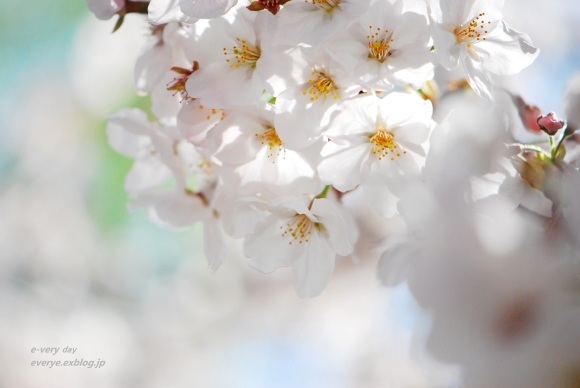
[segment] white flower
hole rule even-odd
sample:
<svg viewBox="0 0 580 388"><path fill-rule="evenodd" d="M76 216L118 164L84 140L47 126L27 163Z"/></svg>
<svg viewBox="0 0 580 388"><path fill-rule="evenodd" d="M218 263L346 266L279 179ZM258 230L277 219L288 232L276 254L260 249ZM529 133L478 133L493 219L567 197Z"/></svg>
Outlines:
<svg viewBox="0 0 580 388"><path fill-rule="evenodd" d="M111 18L125 7L125 0L86 0L87 5L89 9L97 18L102 20L106 20Z"/></svg>
<svg viewBox="0 0 580 388"><path fill-rule="evenodd" d="M200 69L190 76L186 86L187 92L191 97L200 99L203 104L218 108L228 108L234 106L247 105L258 101L267 86L266 82L275 70L274 64L277 58L275 53L271 49L271 35L275 26L274 21L274 16L266 12L255 13L243 9L236 14L235 23L223 18L212 20L206 30L202 32L197 42L193 36L190 49L194 60L199 62Z"/></svg>
<svg viewBox="0 0 580 388"><path fill-rule="evenodd" d="M387 91L395 84L405 85L412 84L418 88L422 87L425 82L433 77L433 69L429 30L427 26L427 20L425 16L412 12L403 12L403 1L398 1L393 4L388 1L377 1L368 8L366 13L362 16L343 33L337 36L335 41L329 44L330 52L337 60L363 84L371 89Z"/></svg>
<svg viewBox="0 0 580 388"><path fill-rule="evenodd" d="M198 222L204 222L204 232L206 256L213 270L220 266L225 256L221 224L211 205L211 196L213 189L210 182L202 182L196 191L189 187L188 178L195 175L203 175L211 172L209 162L195 150L194 146L181 138L175 126L162 128L149 122L144 112L137 110L126 110L110 118L107 129L110 144L117 152L136 160L126 180L125 187L132 201L131 209L147 209L151 218L168 227L179 228L189 227Z"/></svg>
<svg viewBox="0 0 580 388"><path fill-rule="evenodd" d="M171 43L173 39L171 38L174 34L178 34L178 29L176 24L164 26L159 26L151 28L151 34L147 41L142 53L137 60L135 66L135 85L138 93L144 95L151 92L161 81L172 65L172 50Z"/></svg>
<svg viewBox="0 0 580 388"><path fill-rule="evenodd" d="M370 201L378 204L372 206L382 214L391 216L394 212L393 196L390 188L398 181L397 176L409 174L418 174L420 166L424 163L425 151L425 143L434 124L431 118L432 108L430 103L413 94L394 92L381 99L373 95L363 95L344 102L341 106L341 110L326 133L329 139L322 151L323 158L318 169L322 181L333 186L340 191L349 191L361 184L368 193ZM382 196L390 197L390 201L376 201L375 195L384 192Z"/></svg>
<svg viewBox="0 0 580 388"><path fill-rule="evenodd" d="M284 74L275 82L284 86L275 85L274 90L284 90L277 95L276 102L277 115L276 120L277 129L281 139L292 149L299 149L312 144L318 140L328 126L340 102L348 98L356 96L361 91L361 86L331 57L323 50L315 48L298 48L287 52L283 60L293 67Z"/></svg>
<svg viewBox="0 0 580 388"><path fill-rule="evenodd" d="M334 267L337 254L343 256L351 254L358 234L350 215L329 199L317 198L311 201L307 196L281 199L272 204L269 215L257 225L255 231L246 238L244 245L244 254L250 258L250 265L263 272L271 272L280 266L291 266L294 273L296 291L300 297L313 297L319 295L329 283Z"/></svg>
<svg viewBox="0 0 580 388"><path fill-rule="evenodd" d="M275 115L273 111L250 106L240 108L228 114L228 117L215 127L208 135L208 140L212 142L211 149L216 159L222 163L222 174L227 173L238 175L242 187L237 190L246 191L251 188L251 192L259 191L267 185L273 191L289 195L288 190L295 194L303 194L312 192L319 189L319 182L315 177L315 170L313 166L318 158L321 146L317 144L299 152L287 148L277 133ZM224 181L231 182L231 177L224 177Z"/></svg>
<svg viewBox="0 0 580 388"><path fill-rule="evenodd" d="M517 73L531 64L539 54L539 50L531 45L529 36L512 29L501 19L500 9L503 4L503 0L480 1L476 0L430 0L432 30L436 55L443 66L450 70L455 69L460 62L465 71L469 84L477 94L491 99L492 80L488 74L509 75Z"/></svg>
<svg viewBox="0 0 580 388"><path fill-rule="evenodd" d="M136 109L121 111L109 119L107 130L110 145L116 151L123 155L136 160L125 181L125 188L131 197L135 197L141 193L159 186L165 183L172 178L173 174L181 169L176 160L171 139L163 133L157 125L149 122L144 112ZM179 182L186 181L182 174L178 174L181 178Z"/></svg>

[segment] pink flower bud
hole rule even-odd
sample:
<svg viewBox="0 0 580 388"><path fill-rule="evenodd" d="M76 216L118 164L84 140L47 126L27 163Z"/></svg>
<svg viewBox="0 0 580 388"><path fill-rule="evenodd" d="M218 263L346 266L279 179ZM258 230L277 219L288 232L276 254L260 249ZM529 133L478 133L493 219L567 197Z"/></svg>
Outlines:
<svg viewBox="0 0 580 388"><path fill-rule="evenodd" d="M541 130L547 133L548 135L553 136L561 129L565 126L565 121L561 120L558 120L554 112L550 112L547 116L543 116L538 117L537 122Z"/></svg>

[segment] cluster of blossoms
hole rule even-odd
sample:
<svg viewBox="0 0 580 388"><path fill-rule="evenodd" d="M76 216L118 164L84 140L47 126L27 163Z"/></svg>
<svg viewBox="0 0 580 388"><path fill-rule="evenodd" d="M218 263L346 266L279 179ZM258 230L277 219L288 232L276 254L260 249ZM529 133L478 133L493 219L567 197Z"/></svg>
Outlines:
<svg viewBox="0 0 580 388"><path fill-rule="evenodd" d="M511 353L498 358L495 349L447 346L455 333L473 338L497 338L499 343L519 340L534 328L541 327L526 345L526 353L546 346L542 340L563 330L579 339L570 322L580 316L577 303L571 307L564 299L578 294L580 207L574 195L580 188L578 86L570 88L567 122L526 103L522 98L493 85L493 76L516 74L531 64L539 53L528 36L509 27L501 17L502 0L253 0L153 0L146 2L123 0L87 0L90 9L102 20L119 15L118 29L127 13L145 13L151 26L150 37L136 65L135 82L138 93L151 95L153 122L139 110L125 110L110 118L107 130L112 148L136 161L125 183L133 208L146 209L157 222L180 228L203 222L206 257L215 271L227 256L227 238L243 239L243 252L252 267L264 272L291 266L299 297L317 297L330 282L337 258L352 257L362 259L369 251L381 255L379 274L385 284L407 283L420 304L434 312L433 349L438 352L437 340L446 342L440 357L466 365L465 381L487 375L487 386L550 386L565 375L577 383L580 372L579 352L571 344L561 353L557 375L543 374L543 380L517 380L519 364ZM441 71L454 71L463 81L447 86L439 79ZM470 313L447 314L468 303L477 304ZM531 356L526 365L540 366L545 358ZM534 141L521 141L523 128Z"/></svg>

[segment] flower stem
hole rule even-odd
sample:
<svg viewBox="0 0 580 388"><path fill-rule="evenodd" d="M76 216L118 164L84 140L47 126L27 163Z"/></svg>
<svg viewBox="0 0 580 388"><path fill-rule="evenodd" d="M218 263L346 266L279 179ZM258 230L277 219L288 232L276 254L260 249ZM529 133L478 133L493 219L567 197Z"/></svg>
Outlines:
<svg viewBox="0 0 580 388"><path fill-rule="evenodd" d="M331 185L327 185L323 190L317 197L316 195L316 199L326 198L329 191L331 187Z"/></svg>
<svg viewBox="0 0 580 388"><path fill-rule="evenodd" d="M562 135L557 144L555 150L552 151L553 157L554 158L557 154L565 139L573 133L570 133L570 135L567 131L567 127L565 127Z"/></svg>

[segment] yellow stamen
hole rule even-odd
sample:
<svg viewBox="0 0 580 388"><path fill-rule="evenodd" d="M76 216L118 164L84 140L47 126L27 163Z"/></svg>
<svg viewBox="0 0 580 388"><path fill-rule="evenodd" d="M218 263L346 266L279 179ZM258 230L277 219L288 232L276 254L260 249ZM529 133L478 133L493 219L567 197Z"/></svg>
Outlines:
<svg viewBox="0 0 580 388"><path fill-rule="evenodd" d="M486 40L485 36L489 33L486 29L491 22L492 21L485 21L484 19L485 13L481 13L474 18L466 25L462 25L454 29L454 33L459 44L466 43L470 44L479 41Z"/></svg>
<svg viewBox="0 0 580 388"><path fill-rule="evenodd" d="M382 64L386 59L392 55L392 53L390 45L395 41L391 37L393 33L389 34L389 30L381 31L380 27L374 28L375 32L373 34L373 27L371 24L369 27L369 34L367 35L368 43L368 48L369 52L368 57L376 60Z"/></svg>
<svg viewBox="0 0 580 388"><path fill-rule="evenodd" d="M332 13L335 8L340 4L340 0L311 0L312 4L325 11L328 13ZM309 2L311 1L306 0L304 1Z"/></svg>
<svg viewBox="0 0 580 388"><path fill-rule="evenodd" d="M310 220L306 215L302 214L297 214L286 224L286 228L280 227L283 231L282 236L283 238L290 237L289 245L292 245L295 241L301 244L309 242L313 227L319 229L318 225L321 225Z"/></svg>
<svg viewBox="0 0 580 388"><path fill-rule="evenodd" d="M241 68L242 66L246 66L254 69L258 60L259 60L261 55L261 51L259 47L254 46L250 44L245 40L239 39L241 38L236 38L236 40L240 46L234 45L231 50L228 51L227 48L223 48L223 53L226 58L226 62L230 63L230 68Z"/></svg>
<svg viewBox="0 0 580 388"><path fill-rule="evenodd" d="M380 160L387 158L393 161L398 157L407 153L406 151L401 149L399 145L395 141L395 136L390 132L383 128L379 128L374 134L370 136L370 142L373 146L372 153L375 156Z"/></svg>
<svg viewBox="0 0 580 388"><path fill-rule="evenodd" d="M267 147L267 157L272 158L272 162L275 163L279 156L282 151L285 155L285 150L284 145L273 126L269 126L265 128L264 132L260 134L256 133L255 135L261 143Z"/></svg>
<svg viewBox="0 0 580 388"><path fill-rule="evenodd" d="M313 78L307 82L311 85L309 89L303 92L304 95L310 95L310 101L314 102L320 99L321 97L325 99L331 94L334 100L338 100L339 97L338 92L339 89L330 77L325 74L325 73L317 71L313 71L312 74Z"/></svg>

